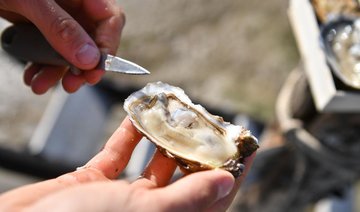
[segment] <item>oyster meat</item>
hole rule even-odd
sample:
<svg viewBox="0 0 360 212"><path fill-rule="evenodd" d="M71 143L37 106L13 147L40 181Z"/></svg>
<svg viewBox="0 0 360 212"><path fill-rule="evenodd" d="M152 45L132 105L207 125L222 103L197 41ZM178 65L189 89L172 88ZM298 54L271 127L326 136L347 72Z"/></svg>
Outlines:
<svg viewBox="0 0 360 212"><path fill-rule="evenodd" d="M159 150L167 157L174 158L180 167L190 172L220 168L228 171L237 177L241 174L244 168L243 160L258 148L257 139L247 130L240 126L233 125L224 121L221 117L212 115L205 109L201 105L193 104L189 98L182 89L160 82L150 83L142 89L130 95L125 101L124 108L129 115L134 126L156 145Z"/></svg>

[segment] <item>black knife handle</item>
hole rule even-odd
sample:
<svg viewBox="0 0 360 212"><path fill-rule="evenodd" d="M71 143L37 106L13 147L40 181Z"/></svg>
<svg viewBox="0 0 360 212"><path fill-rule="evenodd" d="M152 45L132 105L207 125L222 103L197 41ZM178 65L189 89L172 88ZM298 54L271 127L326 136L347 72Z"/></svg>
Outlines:
<svg viewBox="0 0 360 212"><path fill-rule="evenodd" d="M53 65L64 66L68 66L70 65L61 55L57 53L38 29L34 25L30 24L17 24L11 26L7 28L2 32L1 39L1 43L2 47L7 53L20 60L25 61L29 61L41 64Z"/></svg>

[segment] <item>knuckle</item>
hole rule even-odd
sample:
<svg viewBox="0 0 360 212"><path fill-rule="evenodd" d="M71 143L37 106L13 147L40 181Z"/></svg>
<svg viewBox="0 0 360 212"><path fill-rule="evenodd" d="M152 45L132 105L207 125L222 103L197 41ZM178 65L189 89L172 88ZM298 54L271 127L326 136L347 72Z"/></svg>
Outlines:
<svg viewBox="0 0 360 212"><path fill-rule="evenodd" d="M73 19L69 17L59 17L53 21L50 27L51 34L56 35L64 42L67 43L71 43L78 38L80 33L78 29L78 25L76 21Z"/></svg>

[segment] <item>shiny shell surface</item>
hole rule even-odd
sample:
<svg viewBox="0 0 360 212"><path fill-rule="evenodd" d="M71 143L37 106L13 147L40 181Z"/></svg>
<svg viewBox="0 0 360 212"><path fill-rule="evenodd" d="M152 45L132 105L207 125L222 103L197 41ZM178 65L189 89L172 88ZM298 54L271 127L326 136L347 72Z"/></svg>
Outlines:
<svg viewBox="0 0 360 212"><path fill-rule="evenodd" d="M346 85L356 89L360 89L360 19L353 19L343 17L332 21L323 26L321 33L321 37L327 60L336 76Z"/></svg>
<svg viewBox="0 0 360 212"><path fill-rule="evenodd" d="M124 108L129 115L134 126L156 145L159 150L167 157L174 158L179 166L189 172L220 168L228 171L237 177L241 174L244 168L243 160L258 148L257 139L250 132L241 126L233 125L224 121L221 117L212 115L204 108L200 105L191 103L192 102L182 89L160 82L150 83L142 89L130 95L125 101Z"/></svg>

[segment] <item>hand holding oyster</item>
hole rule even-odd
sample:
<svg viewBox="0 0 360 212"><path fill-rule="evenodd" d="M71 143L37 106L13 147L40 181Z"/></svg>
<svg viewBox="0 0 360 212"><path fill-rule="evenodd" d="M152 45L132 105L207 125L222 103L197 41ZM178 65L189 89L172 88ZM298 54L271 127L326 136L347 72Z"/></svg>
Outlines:
<svg viewBox="0 0 360 212"><path fill-rule="evenodd" d="M257 139L247 130L240 126L233 125L224 121L221 117L212 115L208 112L200 105L194 105L182 89L160 82L155 83L150 83L142 89L130 95L125 101L124 108L129 115L133 125L151 141L155 144L160 151L167 157L174 158L179 166L184 169L191 172L220 168L228 171L236 177L240 176L244 169L244 159L252 153L258 148Z"/></svg>

